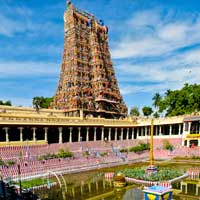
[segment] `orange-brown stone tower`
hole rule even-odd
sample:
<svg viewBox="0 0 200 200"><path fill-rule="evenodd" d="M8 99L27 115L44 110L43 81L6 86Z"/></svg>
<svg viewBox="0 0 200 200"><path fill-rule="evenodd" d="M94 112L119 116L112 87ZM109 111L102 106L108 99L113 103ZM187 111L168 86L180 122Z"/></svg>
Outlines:
<svg viewBox="0 0 200 200"><path fill-rule="evenodd" d="M64 15L64 28L65 32L63 57L59 82L57 90L54 97L53 108L65 110L66 114L70 116L80 116L81 112L85 116L89 116L111 118L119 118L127 116L127 108L120 93L111 60L108 43L108 27L104 25L102 20L98 20L92 15L75 8L70 1L67 1L67 9Z"/></svg>

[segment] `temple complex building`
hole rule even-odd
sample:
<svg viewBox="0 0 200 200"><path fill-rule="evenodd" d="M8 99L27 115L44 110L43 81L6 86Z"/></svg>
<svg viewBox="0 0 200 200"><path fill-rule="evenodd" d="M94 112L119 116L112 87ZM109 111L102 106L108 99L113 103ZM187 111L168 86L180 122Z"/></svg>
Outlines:
<svg viewBox="0 0 200 200"><path fill-rule="evenodd" d="M132 143L135 141L149 142L150 136L151 119L139 117L138 118L112 119L88 117L71 117L65 116L65 112L61 110L47 109L41 109L39 112L31 108L0 106L0 146L26 145L28 141L29 145L41 144L64 143L80 145L81 142L109 142L109 144L119 142L123 143L124 141ZM190 147L195 146L200 146L200 114L189 115L154 119L154 140L161 144L164 139L174 142L175 147L182 146Z"/></svg>
<svg viewBox="0 0 200 200"><path fill-rule="evenodd" d="M67 9L64 15L64 28L65 32L64 41L64 48L61 69L60 77L56 93L54 97L53 108L65 111L68 116L80 116L80 115L109 118L123 118L127 116L127 108L123 100L119 90L117 81L111 60L108 43L108 27L104 25L104 21L96 19L93 15L75 8L69 0L67 4Z"/></svg>
<svg viewBox="0 0 200 200"><path fill-rule="evenodd" d="M108 43L108 27L104 25L103 21L97 19L92 15L76 9L69 0L67 4L67 9L64 15L64 27L65 31L64 46L60 77L56 93L52 105L52 109L40 109L6 106L0 106L0 146L31 145L45 145L54 143L72 145L80 145L84 142L96 145L105 142L111 145L115 144L132 146L140 141L149 142L150 134L151 118L137 117L133 118L127 116L127 108L120 93L111 60ZM161 146L162 139L166 139L173 143L176 147L181 146L200 146L200 116L198 112L196 115L189 115L154 119L154 138L156 146Z"/></svg>

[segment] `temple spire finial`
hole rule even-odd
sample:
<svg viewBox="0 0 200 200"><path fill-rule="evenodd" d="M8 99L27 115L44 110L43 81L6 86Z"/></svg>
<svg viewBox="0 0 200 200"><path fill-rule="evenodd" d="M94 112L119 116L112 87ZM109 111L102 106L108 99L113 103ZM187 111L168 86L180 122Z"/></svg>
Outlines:
<svg viewBox="0 0 200 200"><path fill-rule="evenodd" d="M67 6L71 5L72 4L71 0L67 0L66 2Z"/></svg>

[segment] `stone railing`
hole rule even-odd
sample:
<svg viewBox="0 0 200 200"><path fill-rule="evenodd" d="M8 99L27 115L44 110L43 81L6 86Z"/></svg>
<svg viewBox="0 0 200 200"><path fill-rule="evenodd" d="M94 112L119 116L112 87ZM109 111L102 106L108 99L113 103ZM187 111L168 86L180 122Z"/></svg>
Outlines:
<svg viewBox="0 0 200 200"><path fill-rule="evenodd" d="M183 120L185 116L184 115L182 116L167 117L163 118L165 117L161 118L155 118L154 121L154 125L159 125L170 124L174 124L183 123ZM152 118L137 118L137 123L141 126L148 125L152 124L151 123Z"/></svg>
<svg viewBox="0 0 200 200"><path fill-rule="evenodd" d="M116 120L112 119L94 118L82 119L78 117L50 117L40 115L36 116L35 115L29 116L20 116L7 113L1 113L0 116L0 124L7 125L13 124L24 125L28 124L29 125L36 125L34 124L41 125L77 125L75 126L81 125L86 126L84 125L93 126L113 126L118 127L125 126L129 127L134 126L137 124L135 122L128 120Z"/></svg>
<svg viewBox="0 0 200 200"><path fill-rule="evenodd" d="M39 114L35 109L31 108L18 107L6 106L1 106L0 104L0 124L25 124L54 125L75 125L79 126L81 125L86 126L84 125L93 126L101 126L120 127L125 126L123 127L145 126L150 126L151 122L151 118L146 118L142 117L132 118L130 117L122 120L118 119L91 118L90 117L86 118L76 117L66 117L64 111L52 109L40 109ZM184 119L187 115L183 116L168 117L154 119L154 125L175 124L179 124L183 123Z"/></svg>

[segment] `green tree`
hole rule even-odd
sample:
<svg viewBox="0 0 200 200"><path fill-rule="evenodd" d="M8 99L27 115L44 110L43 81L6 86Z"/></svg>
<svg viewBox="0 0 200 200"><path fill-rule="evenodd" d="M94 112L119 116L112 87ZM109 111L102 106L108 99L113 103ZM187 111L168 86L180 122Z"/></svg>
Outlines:
<svg viewBox="0 0 200 200"><path fill-rule="evenodd" d="M41 108L49 108L50 107L50 103L54 100L53 99L52 97L48 97L44 98L43 96L41 103Z"/></svg>
<svg viewBox="0 0 200 200"><path fill-rule="evenodd" d="M144 116L148 116L146 117L150 116L153 112L152 108L147 106L144 106L142 109Z"/></svg>
<svg viewBox="0 0 200 200"><path fill-rule="evenodd" d="M42 97L35 96L37 97L34 97L32 101L33 107L37 110L39 110L41 108L47 108L51 105L50 104L53 100L53 98L51 97L46 97L40 96Z"/></svg>
<svg viewBox="0 0 200 200"><path fill-rule="evenodd" d="M200 111L200 85L196 84L191 85L187 84L185 84L183 88L179 90L177 90L171 91L173 90L168 90L166 91L164 96L163 97L160 101L159 106L159 112L164 112L166 116L174 116L178 115L189 114L193 112Z"/></svg>
<svg viewBox="0 0 200 200"><path fill-rule="evenodd" d="M12 106L11 101L9 100L5 102L4 105L11 106Z"/></svg>
<svg viewBox="0 0 200 200"><path fill-rule="evenodd" d="M39 111L39 110L41 107L41 97L34 97L32 101L33 107L37 110L35 111Z"/></svg>
<svg viewBox="0 0 200 200"><path fill-rule="evenodd" d="M158 118L160 117L159 113L156 111L155 113L154 111L153 117Z"/></svg>
<svg viewBox="0 0 200 200"><path fill-rule="evenodd" d="M132 107L130 111L130 115L133 116L139 116L140 114L138 107Z"/></svg>
<svg viewBox="0 0 200 200"><path fill-rule="evenodd" d="M160 94L159 93L155 93L155 94L152 99L153 101L153 106L156 108L158 108L161 100L162 99Z"/></svg>
<svg viewBox="0 0 200 200"><path fill-rule="evenodd" d="M3 105L12 106L12 104L10 100L8 100L4 102L1 100L0 101L0 105Z"/></svg>

